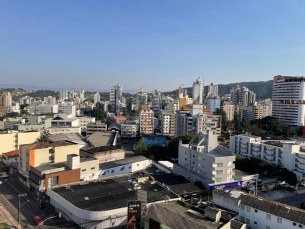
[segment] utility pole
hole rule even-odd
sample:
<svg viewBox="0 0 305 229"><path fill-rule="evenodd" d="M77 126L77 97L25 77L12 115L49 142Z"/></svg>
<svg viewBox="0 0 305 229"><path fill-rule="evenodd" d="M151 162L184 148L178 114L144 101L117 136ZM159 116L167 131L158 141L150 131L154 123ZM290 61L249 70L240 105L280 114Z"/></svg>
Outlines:
<svg viewBox="0 0 305 229"><path fill-rule="evenodd" d="M259 179L256 179L255 182L255 195L257 195L257 188L258 190L257 186L258 184L257 180Z"/></svg>
<svg viewBox="0 0 305 229"><path fill-rule="evenodd" d="M18 214L18 225L20 225L20 208L21 210L20 202L20 198L23 197L27 196L27 194L25 193L23 194L16 195L19 197Z"/></svg>

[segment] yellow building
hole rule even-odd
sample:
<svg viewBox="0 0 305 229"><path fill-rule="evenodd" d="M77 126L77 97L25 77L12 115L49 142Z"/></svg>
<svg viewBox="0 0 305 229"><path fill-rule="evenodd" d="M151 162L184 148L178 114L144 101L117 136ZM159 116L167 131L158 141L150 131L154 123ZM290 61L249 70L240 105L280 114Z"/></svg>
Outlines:
<svg viewBox="0 0 305 229"><path fill-rule="evenodd" d="M47 165L53 163L63 162L67 161L67 155L72 154L79 155L79 145L75 143L67 141L57 141L55 142L40 142L31 144L21 145L19 149L19 172L22 176L20 180L25 184L29 186L28 178L29 176L30 166L36 167L38 166Z"/></svg>
<svg viewBox="0 0 305 229"><path fill-rule="evenodd" d="M4 153L19 149L19 147L20 145L33 143L40 137L40 132L34 131L25 132L21 132L9 130L10 131L2 131L0 134L0 156Z"/></svg>

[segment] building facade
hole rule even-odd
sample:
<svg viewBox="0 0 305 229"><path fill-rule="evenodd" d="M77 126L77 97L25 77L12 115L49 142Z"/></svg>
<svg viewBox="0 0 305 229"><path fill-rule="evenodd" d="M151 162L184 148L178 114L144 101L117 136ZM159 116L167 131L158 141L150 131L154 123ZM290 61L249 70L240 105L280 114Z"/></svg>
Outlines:
<svg viewBox="0 0 305 229"><path fill-rule="evenodd" d="M260 158L270 163L277 164L282 163L284 167L296 174L300 181L305 175L305 151L302 147L298 142L293 140L273 141L262 141L261 137L255 136L248 134L244 134L240 135L230 136L230 144L229 149L235 154L243 158L249 158L253 157Z"/></svg>
<svg viewBox="0 0 305 229"><path fill-rule="evenodd" d="M140 135L150 135L154 134L154 114L153 110L145 109L140 111Z"/></svg>
<svg viewBox="0 0 305 229"><path fill-rule="evenodd" d="M159 122L160 130L162 135L174 136L175 134L175 113L169 113L164 111L161 111L160 115L159 113Z"/></svg>
<svg viewBox="0 0 305 229"><path fill-rule="evenodd" d="M204 82L199 76L194 83L193 81L193 88L192 95L194 102L197 101L200 103L198 104L203 104L204 87Z"/></svg>
<svg viewBox="0 0 305 229"><path fill-rule="evenodd" d="M255 93L251 91L246 87L245 86L241 87L238 84L236 87L232 88L230 92L231 94L230 98L231 102L235 105L240 105L245 107L249 106L256 101L256 95Z"/></svg>
<svg viewBox="0 0 305 229"><path fill-rule="evenodd" d="M220 104L221 102L219 97L217 96L215 97L208 97L206 100L206 104L207 108L211 108L210 109L211 114L215 114L213 113L217 110L215 109L220 109Z"/></svg>
<svg viewBox="0 0 305 229"><path fill-rule="evenodd" d="M301 77L283 76L279 75L274 77L273 83L272 102L272 115L282 121L286 123L290 126L296 128L301 127L305 125L305 78Z"/></svg>
<svg viewBox="0 0 305 229"><path fill-rule="evenodd" d="M111 109L111 113L115 113L117 109L118 110L121 110L122 108L123 99L122 92L123 94L123 90L122 85L121 87L119 83L115 86L110 88L110 99Z"/></svg>
<svg viewBox="0 0 305 229"><path fill-rule="evenodd" d="M210 185L220 185L223 183L234 182L233 178L235 165L234 166L235 156L231 151L218 147L216 132L208 131L204 133L199 133L193 138L189 144L182 144L182 141L179 142L178 164L174 164L173 172L183 176L189 180L193 182L198 181L202 182L206 189L211 189Z"/></svg>

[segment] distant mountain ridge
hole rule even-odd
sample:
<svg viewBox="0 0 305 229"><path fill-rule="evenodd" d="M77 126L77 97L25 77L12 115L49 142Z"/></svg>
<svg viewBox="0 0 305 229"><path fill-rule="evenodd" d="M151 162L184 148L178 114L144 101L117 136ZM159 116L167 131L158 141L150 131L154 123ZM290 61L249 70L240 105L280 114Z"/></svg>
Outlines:
<svg viewBox="0 0 305 229"><path fill-rule="evenodd" d="M261 100L269 98L272 98L272 96L273 80L268 80L270 81L247 82L243 82L226 84L218 84L218 92L220 96L224 95L225 94L229 94L231 89L237 85L237 84L241 87L246 86L250 90L256 93L256 98L257 100ZM165 92L162 94L168 95L172 95L170 94L176 95L178 90L179 89L169 92ZM188 90L188 95L192 95L192 87L187 87L189 88L184 88Z"/></svg>

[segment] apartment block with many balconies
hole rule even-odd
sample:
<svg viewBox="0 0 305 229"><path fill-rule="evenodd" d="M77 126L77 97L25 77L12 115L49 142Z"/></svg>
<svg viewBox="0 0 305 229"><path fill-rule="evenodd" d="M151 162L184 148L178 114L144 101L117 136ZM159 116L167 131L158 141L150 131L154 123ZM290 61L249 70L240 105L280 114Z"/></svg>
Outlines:
<svg viewBox="0 0 305 229"><path fill-rule="evenodd" d="M277 164L282 163L284 167L296 174L300 181L305 175L305 151L299 143L298 141L292 140L272 140L272 138L266 140L262 140L261 137L251 135L247 133L246 134L236 135L230 137L230 144L229 149L234 153L242 158L249 158L253 157L260 158L270 163Z"/></svg>
<svg viewBox="0 0 305 229"><path fill-rule="evenodd" d="M140 112L140 135L150 135L154 134L154 114L153 110L147 109L145 109Z"/></svg>

